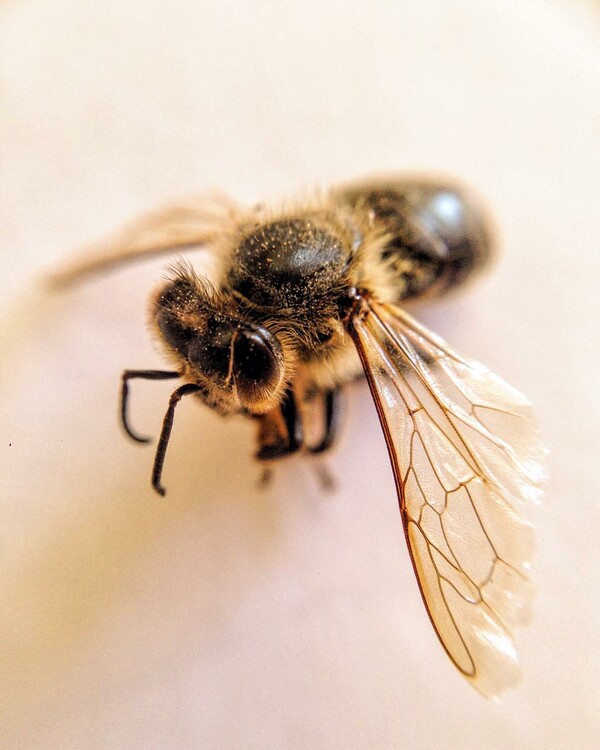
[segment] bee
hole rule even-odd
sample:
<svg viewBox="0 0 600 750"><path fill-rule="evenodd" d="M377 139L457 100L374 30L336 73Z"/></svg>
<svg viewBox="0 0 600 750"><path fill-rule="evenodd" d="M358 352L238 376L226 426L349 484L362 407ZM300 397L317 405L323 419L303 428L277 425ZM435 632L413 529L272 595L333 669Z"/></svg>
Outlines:
<svg viewBox="0 0 600 750"><path fill-rule="evenodd" d="M177 404L191 394L223 416L242 415L257 423L257 460L267 466L297 452L312 455L328 452L337 438L341 387L365 375L387 444L409 552L425 607L442 646L461 674L488 698L518 683L519 669L512 633L529 620L532 589L529 574L534 539L531 525L517 512L517 503L539 497L544 454L527 399L476 361L462 357L410 316L403 307L407 301L443 295L461 285L485 266L491 255L491 234L482 210L468 193L450 183L390 177L337 186L299 202L243 207L222 194L180 204L146 216L100 247L96 259L76 264L53 279L59 286L140 258L204 248L221 264L215 280L210 281L180 260L150 300L150 322L172 370L125 370L122 377L121 418L125 431L134 441L149 442L129 426L128 391L131 379L180 379L169 400L154 460L151 486L163 496L162 471ZM320 425L320 433L311 439L307 425Z"/></svg>

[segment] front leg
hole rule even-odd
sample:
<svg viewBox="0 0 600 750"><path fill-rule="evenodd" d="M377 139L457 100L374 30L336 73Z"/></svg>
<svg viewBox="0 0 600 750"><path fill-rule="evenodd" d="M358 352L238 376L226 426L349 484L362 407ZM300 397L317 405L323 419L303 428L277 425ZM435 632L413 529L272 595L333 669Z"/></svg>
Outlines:
<svg viewBox="0 0 600 750"><path fill-rule="evenodd" d="M341 422L343 401L342 396L342 391L339 387L327 391L324 395L322 407L323 411L324 431L320 442L313 446L307 448L308 452L312 454L320 454L330 450L334 443L339 432L339 427Z"/></svg>
<svg viewBox="0 0 600 750"><path fill-rule="evenodd" d="M267 413L256 417L259 421L258 441L259 445L256 455L257 460L266 461L282 458L297 452L303 447L304 442L303 427L295 396L291 388L287 392L281 405Z"/></svg>

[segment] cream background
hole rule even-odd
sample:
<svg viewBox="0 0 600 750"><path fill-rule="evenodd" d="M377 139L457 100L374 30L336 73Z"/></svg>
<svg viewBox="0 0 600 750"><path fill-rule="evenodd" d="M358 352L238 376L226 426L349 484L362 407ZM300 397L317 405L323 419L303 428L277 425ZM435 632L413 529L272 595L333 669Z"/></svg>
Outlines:
<svg viewBox="0 0 600 750"><path fill-rule="evenodd" d="M598 745L600 708L599 417L598 219L600 176L600 11L597 3L523 0L511 2L261 2L6 0L0 4L0 248L2 267L0 614L0 747L8 749L333 748L588 748ZM351 389L344 439L328 464L339 480L337 493L324 496L309 465L291 460L266 493L256 490L250 426L226 422L189 402L181 406L165 470L168 497L161 501L147 486L153 451L132 445L119 433L115 413L120 370L162 365L145 331L145 303L163 264L150 262L53 298L44 296L32 279L74 249L141 211L184 194L218 186L248 201L378 171L435 170L459 176L491 205L502 234L502 256L491 275L463 295L423 309L419 316L460 350L485 362L533 399L552 457L546 503L530 512L538 530L536 620L519 640L525 683L497 704L487 703L455 674L429 626L410 570L385 450L365 386ZM171 385L136 382L132 409L138 429L157 433Z"/></svg>

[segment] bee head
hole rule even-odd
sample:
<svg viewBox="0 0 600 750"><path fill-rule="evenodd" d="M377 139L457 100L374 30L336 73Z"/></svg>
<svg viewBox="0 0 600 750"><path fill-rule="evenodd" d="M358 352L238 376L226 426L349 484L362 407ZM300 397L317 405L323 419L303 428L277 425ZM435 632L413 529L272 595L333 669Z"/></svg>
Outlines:
<svg viewBox="0 0 600 750"><path fill-rule="evenodd" d="M176 276L161 290L155 300L152 314L160 338L185 378L200 385L207 404L224 414L242 410L258 414L269 410L280 398L286 383L284 350L276 335L257 323L240 314L231 298L214 290L208 282L187 269L179 269Z"/></svg>

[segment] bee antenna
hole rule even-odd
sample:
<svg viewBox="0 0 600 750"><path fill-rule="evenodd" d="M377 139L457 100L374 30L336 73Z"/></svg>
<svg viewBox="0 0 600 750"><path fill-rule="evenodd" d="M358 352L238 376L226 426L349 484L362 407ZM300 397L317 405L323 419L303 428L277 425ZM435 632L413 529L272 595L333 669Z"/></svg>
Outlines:
<svg viewBox="0 0 600 750"><path fill-rule="evenodd" d="M201 386L194 384L184 384L175 390L170 397L168 408L164 418L161 432L155 456L152 474L152 485L156 492L162 496L166 495L166 490L161 484L161 478L163 466L174 420L174 415L175 409L182 397L202 390Z"/></svg>
<svg viewBox="0 0 600 750"><path fill-rule="evenodd" d="M123 427L127 435L133 440L140 443L149 443L151 438L137 435L129 426L128 413L128 401L129 391L128 380L135 378L139 378L151 380L156 380L171 379L180 377L180 373L173 371L141 370L125 370L122 375L121 399L120 414Z"/></svg>

